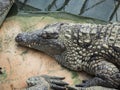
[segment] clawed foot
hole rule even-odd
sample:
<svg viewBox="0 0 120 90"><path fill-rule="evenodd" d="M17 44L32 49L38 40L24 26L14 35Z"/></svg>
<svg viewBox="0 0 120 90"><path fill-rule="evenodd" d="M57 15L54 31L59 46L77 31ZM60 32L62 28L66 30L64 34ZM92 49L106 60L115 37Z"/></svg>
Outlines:
<svg viewBox="0 0 120 90"><path fill-rule="evenodd" d="M30 77L27 81L28 87L39 86L41 85L41 86L41 87L45 86L52 88L54 90L66 90L66 86L69 84L63 81L65 78L63 77L50 76L46 75L41 75L43 76L36 76ZM42 85L40 84L44 84ZM47 85L48 85L49 86L47 86Z"/></svg>
<svg viewBox="0 0 120 90"><path fill-rule="evenodd" d="M49 90L51 88L53 90L86 90L86 87L87 88L89 88L91 90L93 89L95 88L93 87L92 88L90 87L93 86L103 86L103 87L99 87L103 90L103 89L105 90L109 89L104 87L108 87L114 88L113 87L117 88L119 83L115 83L114 81L114 85L112 82L108 82L105 80L98 77L94 77L93 79L88 80L84 80L83 79L82 84L77 85L74 87L68 86L68 83L67 83L62 80L66 79L63 77L50 76L46 75L41 75L43 76L36 76L30 77L27 81L28 86L28 90ZM112 76L111 75L111 79L108 78L109 81L113 80L116 81L118 80L119 81L118 77L119 78L120 78L120 74L118 74L120 73L116 74ZM46 89L37 89L39 88L48 88ZM114 89L110 89L108 90L112 90ZM97 90L96 88L95 90Z"/></svg>
<svg viewBox="0 0 120 90"><path fill-rule="evenodd" d="M69 84L63 81L65 78L66 77L58 77L54 76L42 75L44 76L40 76L42 77L49 83L51 88L55 90L66 90L66 86Z"/></svg>

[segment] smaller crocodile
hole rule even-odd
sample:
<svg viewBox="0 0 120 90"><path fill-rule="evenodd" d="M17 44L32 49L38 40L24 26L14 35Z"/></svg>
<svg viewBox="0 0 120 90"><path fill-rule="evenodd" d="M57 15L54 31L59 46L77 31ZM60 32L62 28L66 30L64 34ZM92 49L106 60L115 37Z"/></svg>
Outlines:
<svg viewBox="0 0 120 90"><path fill-rule="evenodd" d="M96 77L93 77L95 78L86 81L79 85L76 86L81 87L101 86L106 87L119 89L120 83L120 73L119 69L120 65L120 24L109 24L105 25L95 24L83 24L77 23L79 24L73 23L58 23L54 24L51 24L46 26L42 29L36 31L30 32L19 33L15 39L17 43L23 46L26 46L31 48L36 49L45 53L56 59L61 65L69 69L76 71L84 71Z"/></svg>

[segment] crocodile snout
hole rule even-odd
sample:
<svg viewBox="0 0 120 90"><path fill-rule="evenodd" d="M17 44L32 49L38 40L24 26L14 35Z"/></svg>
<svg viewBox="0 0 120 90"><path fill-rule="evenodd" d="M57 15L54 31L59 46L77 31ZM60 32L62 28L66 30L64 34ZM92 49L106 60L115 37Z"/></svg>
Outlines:
<svg viewBox="0 0 120 90"><path fill-rule="evenodd" d="M16 42L20 42L23 41L21 32L20 34L17 35L15 39Z"/></svg>

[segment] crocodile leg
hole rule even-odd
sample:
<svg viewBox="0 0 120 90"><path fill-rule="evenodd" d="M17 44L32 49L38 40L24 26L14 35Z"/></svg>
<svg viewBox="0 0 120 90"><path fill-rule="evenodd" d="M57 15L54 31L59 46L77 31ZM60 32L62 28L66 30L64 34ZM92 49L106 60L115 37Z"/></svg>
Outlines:
<svg viewBox="0 0 120 90"><path fill-rule="evenodd" d="M112 88L115 87L113 88L117 88L119 87L120 79L120 74L118 69L115 65L111 63L106 61L107 60L103 60L105 59L101 57L92 57L91 60L89 60L88 68L85 69L86 72L87 70L87 72L92 74L93 72L95 76L93 79L84 81L82 84L77 85L77 86L82 87L99 86L101 86L108 87L108 86Z"/></svg>
<svg viewBox="0 0 120 90"><path fill-rule="evenodd" d="M65 82L62 80L66 78L62 77L50 76L46 75L42 75L40 76L34 76L27 79L29 80L26 81L28 85L29 86L25 89L28 90L52 90L50 89L57 90L66 90L66 86L69 84Z"/></svg>
<svg viewBox="0 0 120 90"><path fill-rule="evenodd" d="M67 85L69 84L63 81L65 78L66 77L61 77L53 76L43 75L40 77L42 77L49 83L51 88L55 90L61 89L59 90L65 90Z"/></svg>

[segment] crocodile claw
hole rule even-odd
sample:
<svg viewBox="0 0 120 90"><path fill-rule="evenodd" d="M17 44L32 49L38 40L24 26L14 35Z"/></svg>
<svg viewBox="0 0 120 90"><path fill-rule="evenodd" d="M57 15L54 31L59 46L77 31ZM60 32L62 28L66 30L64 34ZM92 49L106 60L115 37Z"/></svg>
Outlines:
<svg viewBox="0 0 120 90"><path fill-rule="evenodd" d="M59 77L53 76L43 75L40 77L42 77L49 83L51 88L55 90L66 90L66 86L69 84L61 80L65 79L65 77Z"/></svg>
<svg viewBox="0 0 120 90"><path fill-rule="evenodd" d="M54 90L66 90L66 87L57 85L55 84L50 84L50 87Z"/></svg>
<svg viewBox="0 0 120 90"><path fill-rule="evenodd" d="M66 90L66 86L69 84L63 81L65 78L66 77L62 77L50 76L46 75L42 75L40 76L34 76L27 79L29 80L26 81L28 85L28 87L30 90L37 90L35 88L38 88L39 86L39 89L37 89L38 90L42 90L44 89L40 89L41 88L46 88L47 87L47 89L44 90L48 90L50 90L48 88L51 88L53 90Z"/></svg>

